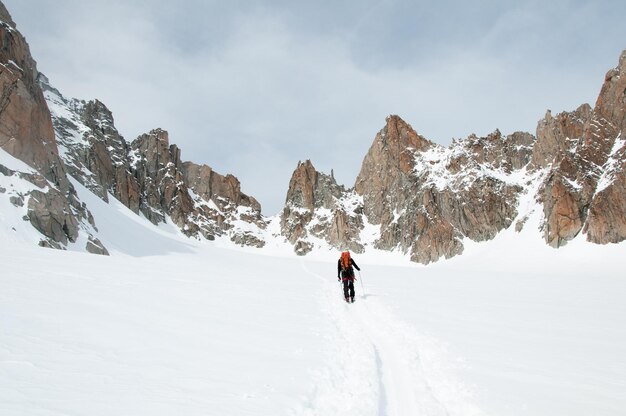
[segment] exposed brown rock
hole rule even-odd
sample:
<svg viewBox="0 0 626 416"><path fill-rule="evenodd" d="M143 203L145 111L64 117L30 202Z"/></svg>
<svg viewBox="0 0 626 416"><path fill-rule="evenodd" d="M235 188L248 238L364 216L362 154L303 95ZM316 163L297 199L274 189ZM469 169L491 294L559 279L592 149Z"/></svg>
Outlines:
<svg viewBox="0 0 626 416"><path fill-rule="evenodd" d="M140 210L149 220L156 224L165 220L165 215L169 214L173 221L177 225L188 235L196 234L199 230L197 224L189 221L189 215L194 209L194 203L190 196L181 169L180 151L176 145L170 145L168 133L160 129L155 129L146 134L142 135L132 142L131 148L139 157L134 166L134 171L141 190Z"/></svg>
<svg viewBox="0 0 626 416"><path fill-rule="evenodd" d="M98 238L90 237L86 245L86 248L87 252L94 254L103 255L109 255L108 251L103 245Z"/></svg>
<svg viewBox="0 0 626 416"><path fill-rule="evenodd" d="M600 182L602 189L598 189L593 199L588 212L588 218L584 230L589 241L602 244L623 242L626 238L626 140L622 139L620 148L618 143L617 149L605 167L604 175Z"/></svg>
<svg viewBox="0 0 626 416"><path fill-rule="evenodd" d="M609 243L618 243L626 240L626 176L622 174L608 187L597 195L589 211L588 222L585 231L589 240L593 242L602 244Z"/></svg>
<svg viewBox="0 0 626 416"><path fill-rule="evenodd" d="M354 206L349 205L351 190L346 191L344 187L337 184L333 176L321 173L316 170L310 160L299 162L291 178L287 195L285 207L280 215L282 233L290 243L294 244L294 250L301 255L313 249L313 245L308 241L309 235L326 241L329 245L338 249L347 248L355 252L362 252L363 247L359 240L360 230L364 227L361 215L362 206L358 203Z"/></svg>
<svg viewBox="0 0 626 416"><path fill-rule="evenodd" d="M129 152L130 148L124 139L115 128L112 114L104 104L97 100L87 102L65 99L60 92L52 87L46 77L40 74L39 82L47 99L55 105L66 109L59 114L53 114L53 122L59 146L65 149L64 162L68 173L88 189L107 202L109 193L129 208L135 213L139 213L139 186L131 171Z"/></svg>
<svg viewBox="0 0 626 416"><path fill-rule="evenodd" d="M588 240L598 243L617 242L626 238L626 233L622 233L618 217L622 209L620 205L624 198L620 196L619 171L607 173L611 169L615 170L619 163L610 161L616 140L626 126L626 51L621 55L618 67L608 72L593 111L587 104L582 106L573 113L560 113L555 120L549 114L540 122L537 131L537 145L534 150L533 161L539 167L551 164L551 171L540 193L544 204L544 212L546 220L545 230L546 242L555 247L559 247L580 233L584 225ZM598 192L599 179L608 175L617 179L615 187L607 186L602 192ZM617 225L616 229L610 232L606 229L609 222ZM590 206L593 214L588 217Z"/></svg>
<svg viewBox="0 0 626 416"><path fill-rule="evenodd" d="M381 223L383 216L389 217L394 207L407 205L409 192L396 192L400 190L408 190L412 182L410 178L415 165L414 152L420 152L430 149L434 144L416 133L411 126L395 115L390 115L386 121L386 125L377 135L364 160L355 184L355 191L364 197L364 209L366 215L372 223L377 224Z"/></svg>
<svg viewBox="0 0 626 416"><path fill-rule="evenodd" d="M572 112L561 112L554 118L549 109L544 118L538 122L536 134L537 136L537 142L533 149L532 160L534 166L540 168L544 168L553 163L558 155L575 150L578 140L583 136L585 131L589 129L592 117L592 108L587 104L583 104L576 110Z"/></svg>
<svg viewBox="0 0 626 416"><path fill-rule="evenodd" d="M0 4L0 147L33 168L41 174L26 174L23 176L43 190L34 190L29 194L28 207L28 217L33 226L45 236L42 245L59 248L63 248L67 243L75 241L78 235L79 222L84 222L86 232L93 224L93 217L83 204L78 201L75 190L68 179L63 162L59 157L51 116L38 81L39 74L25 39L17 30L15 25L4 5Z"/></svg>
<svg viewBox="0 0 626 416"><path fill-rule="evenodd" d="M576 190L566 184L561 176L554 174L548 181L544 190L543 202L546 215L545 234L546 242L553 247L558 248L573 238L580 232L583 222L583 212L579 195Z"/></svg>
<svg viewBox="0 0 626 416"><path fill-rule="evenodd" d="M311 210L315 209L315 202L314 193L317 183L318 173L309 159L303 163L299 162L297 167L292 175L286 199L286 203L295 206Z"/></svg>
<svg viewBox="0 0 626 416"><path fill-rule="evenodd" d="M617 67L608 71L606 75L605 80L595 105L594 111L598 116L598 120L605 130L605 135L615 137L626 130L626 49L621 54Z"/></svg>
<svg viewBox="0 0 626 416"><path fill-rule="evenodd" d="M302 256L312 251L313 247L314 246L310 243L305 241L300 240L299 239L294 246L294 251L297 255Z"/></svg>
<svg viewBox="0 0 626 416"><path fill-rule="evenodd" d="M399 249L409 253L414 261L427 263L460 254L463 250L462 239L467 237L475 241L492 239L501 230L509 227L517 214L516 202L523 187L504 182L499 177L526 167L530 161L534 139L531 134L519 132L505 137L497 130L486 137L471 136L464 140L455 141L449 149L431 143L413 131L409 125L396 116L390 116L385 127L376 137L363 163L355 188L363 197L365 214L370 223L380 224L380 237L375 246L385 250Z"/></svg>
<svg viewBox="0 0 626 416"><path fill-rule="evenodd" d="M208 201L212 200L216 205L222 209L228 209L228 205L233 206L241 206L250 207L257 215L256 221L261 219L261 207L256 199L241 192L241 185L239 180L234 176L230 174L225 176L216 172L210 167L206 165L199 165L192 162L183 162L182 169L187 185L198 195Z"/></svg>
<svg viewBox="0 0 626 416"><path fill-rule="evenodd" d="M181 150L175 145L170 145L167 131L157 129L141 136L131 144L134 161L132 165L132 172L137 179L141 192L140 201L140 209L145 216L156 224L163 221L167 215L188 236L201 235L210 240L222 235L228 235L235 244L261 247L266 243L258 234L233 228L233 222L240 220L254 224L260 230L266 227L266 223L261 214L261 206L255 199L242 193L239 180L232 175L220 175L207 166L181 161Z"/></svg>
<svg viewBox="0 0 626 416"><path fill-rule="evenodd" d="M87 188L107 202L109 193L136 213L140 212L156 225L169 217L188 236L201 235L210 240L226 234L237 244L261 246L265 243L259 234L233 227L233 223L240 220L256 225L260 231L267 225L261 213L261 206L255 199L242 193L239 180L232 175L221 175L205 165L198 165L191 162L182 163L180 157L181 151L177 146L169 144L168 132L157 129L141 136L130 145L124 140L115 127L112 114L103 103L97 100L87 102L64 98L59 91L53 88L44 76L40 76L40 83L45 92L45 96L53 109L53 119L58 141L63 150L64 157L69 173Z"/></svg>
<svg viewBox="0 0 626 416"><path fill-rule="evenodd" d="M48 179L60 186L62 193L69 192L69 184L63 170L63 164L59 161L54 132L49 112L41 90L36 80L38 73L35 62L31 56L29 48L23 36L18 32L5 7L2 5L0 28L0 103L0 147L15 157L25 162L39 171Z"/></svg>
<svg viewBox="0 0 626 416"><path fill-rule="evenodd" d="M28 218L32 225L36 229L45 236L65 246L70 242L74 242L78 236L78 230L79 226L78 221L72 212L67 200L61 193L54 189L49 189L46 193L35 190L30 193L30 197L28 201Z"/></svg>

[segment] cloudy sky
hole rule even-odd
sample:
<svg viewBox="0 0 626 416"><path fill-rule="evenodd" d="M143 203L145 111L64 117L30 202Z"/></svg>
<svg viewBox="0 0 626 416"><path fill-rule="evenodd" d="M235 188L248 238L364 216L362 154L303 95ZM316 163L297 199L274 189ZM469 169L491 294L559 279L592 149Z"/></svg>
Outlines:
<svg viewBox="0 0 626 416"><path fill-rule="evenodd" d="M407 1L387 0L335 1L90 0L3 0L28 42L39 68L66 97L102 100L113 112L118 129L128 141L158 126L170 131L170 141L180 146L183 159L208 164L222 174L233 173L241 180L243 191L257 198L269 216L282 208L291 174L299 160L311 159L319 171L334 172L339 182L352 187L364 156L388 114L398 114L424 136L444 145L473 133L485 135L497 128L507 134L520 130L532 132L547 109L557 112L574 109L584 102L594 103L607 70L615 66L622 50L626 48L626 1L587 1Z"/></svg>

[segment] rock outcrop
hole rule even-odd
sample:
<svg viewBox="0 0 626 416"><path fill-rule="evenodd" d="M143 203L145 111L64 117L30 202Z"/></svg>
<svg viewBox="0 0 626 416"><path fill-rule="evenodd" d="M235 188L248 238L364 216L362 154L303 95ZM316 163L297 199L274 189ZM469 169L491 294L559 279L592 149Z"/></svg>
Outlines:
<svg viewBox="0 0 626 416"><path fill-rule="evenodd" d="M510 226L516 215L515 206L521 187L510 177L512 172L521 169L528 164L534 139L530 134L518 133L505 137L498 131L486 137L471 136L465 140L456 141L448 148L443 148L419 136L411 127L397 116L390 116L385 127L378 134L364 161L356 183L356 191L363 196L366 216L369 222L380 225L380 237L375 246L385 250L399 249L410 254L413 261L427 263L460 254L463 250L462 240L467 237L475 241L482 241L493 238L499 231Z"/></svg>
<svg viewBox="0 0 626 416"><path fill-rule="evenodd" d="M159 224L169 219L189 237L202 237L212 240L219 236L227 236L237 244L261 247L264 243L262 233L267 221L262 217L260 204L253 198L242 193L238 179L232 175L222 176L207 166L181 161L181 151L176 145L170 144L168 132L158 128L142 135L129 144L117 131L112 114L102 102L95 100L87 102L63 97L42 74L39 78L51 111L61 155L70 175L106 202L111 195L137 214L141 213L154 224ZM251 225L245 229L236 226L239 222Z"/></svg>
<svg viewBox="0 0 626 416"><path fill-rule="evenodd" d="M65 190L68 188L67 181L59 163L55 137L49 112L41 90L36 80L38 72L27 43L16 27L4 5L0 4L0 74L0 146L10 154L32 166L54 182L59 182Z"/></svg>
<svg viewBox="0 0 626 416"><path fill-rule="evenodd" d="M266 224L257 201L241 192L239 181L232 175L222 176L205 167L181 162L181 150L175 145L170 145L167 131L157 129L139 137L129 145L115 127L113 116L109 109L99 100L87 101L64 98L37 69L26 42L17 29L5 7L0 4L0 148L36 170L14 171L3 165L1 174L30 183L28 193L7 195L11 201L27 209L25 217L43 236L40 245L61 248L78 241L86 242L85 251L106 255L107 251L97 237L96 221L83 203L79 201L70 176L106 202L113 196L136 214L140 213L156 224L170 220L189 236L213 239L217 236L226 236L238 244L260 246L264 245L263 232ZM206 168L211 172L204 177Z"/></svg>
<svg viewBox="0 0 626 416"><path fill-rule="evenodd" d="M4 5L0 4L0 148L33 168L36 172L13 172L4 166L5 176L17 175L36 186L29 193L20 197L28 200L28 212L26 217L37 230L42 234L41 245L60 248L77 241L80 232L85 232L92 241L98 240L92 235L95 231L92 215L78 199L76 193L67 176L64 165L59 155L51 118L43 93L37 81L39 74L25 39L19 32ZM105 255L106 249L100 245L98 251Z"/></svg>
<svg viewBox="0 0 626 416"><path fill-rule="evenodd" d="M544 232L547 243L555 247L562 246L584 230L589 240L596 243L620 242L626 238L623 215L626 204L626 194L621 182L624 173L623 134L626 123L626 51L621 54L618 66L608 72L594 108L584 104L572 113L565 112L552 119L550 112L539 123L537 131L537 145L534 150L533 161L538 167L548 166L549 173L541 191L541 198L546 218Z"/></svg>
<svg viewBox="0 0 626 416"><path fill-rule="evenodd" d="M139 186L131 171L129 156L130 147L115 127L112 113L104 104L97 100L87 102L74 99L66 99L59 91L54 88L43 74L39 74L38 79L49 107L52 112L52 118L60 153L68 173L83 185L102 199L108 202L108 193L112 195L135 213L139 213Z"/></svg>
<svg viewBox="0 0 626 416"><path fill-rule="evenodd" d="M138 181L141 192L140 201L140 210L149 220L156 224L164 221L167 215L188 236L200 235L212 241L217 236L227 235L237 244L261 247L266 243L261 235L266 223L262 217L260 204L253 198L241 193L239 180L232 175L223 176L215 172L208 166L181 161L181 150L175 145L170 145L167 132L159 128L137 138L130 146L133 160L131 169ZM240 229L234 225L240 221L252 225L256 232Z"/></svg>
<svg viewBox="0 0 626 416"><path fill-rule="evenodd" d="M342 186L337 184L332 174L328 175L318 172L309 159L303 163L299 162L291 178L284 209L280 215L281 232L294 247L294 251L301 256L314 249L319 241L323 241L332 247L339 249L347 248L355 252L360 252L364 249L360 241L360 232L363 227L362 200L351 190L347 190Z"/></svg>
<svg viewBox="0 0 626 416"><path fill-rule="evenodd" d="M39 76L51 112L61 155L70 175L106 202L111 195L137 214L141 214L154 224L160 224L170 219L185 235L213 240L219 236L226 236L239 245L264 246L263 230L266 226L266 220L262 217L260 204L253 198L242 193L238 179L232 175L223 176L213 171L210 167L182 161L180 147L170 143L168 132L158 128L140 136L130 144L117 132L112 114L104 104L97 100L87 102L63 97L44 76ZM236 224L249 224L241 228Z"/></svg>
<svg viewBox="0 0 626 416"><path fill-rule="evenodd" d="M183 162L181 170L185 181L192 192L196 202L196 207L201 211L198 215L202 223L209 227L211 233L218 236L227 234L234 243L245 246L263 247L265 243L263 232L267 226L267 221L261 213L261 206L256 199L243 193L240 182L236 177L230 174L225 176L216 172L210 167L206 165L199 165L192 162ZM246 224L246 227L240 227L236 224Z"/></svg>
<svg viewBox="0 0 626 416"><path fill-rule="evenodd" d="M464 240L483 241L494 238L499 232L514 225L517 231L523 229L529 216L538 211L542 218L540 224L546 243L554 247L560 247L583 232L589 241L597 243L617 243L626 239L626 137L626 50L620 58L618 66L608 72L594 108L585 103L574 111L553 116L549 110L537 126L536 136L521 131L504 137L498 130L485 137L471 136L463 140L456 140L447 148L434 144L418 134L405 122L396 115L388 116L385 126L376 136L364 160L353 191L330 186L333 201L348 197L362 201L351 223L378 226L375 240L367 242L339 237L335 246L368 244L383 250L396 250L409 254L412 260L425 264L462 253ZM325 205L315 192L319 175L310 165L304 164L294 172L282 218L283 232L298 251L303 252L314 247L305 237L311 233L311 223L318 224L314 211ZM321 227L314 237L329 242L331 234L328 227ZM520 202L523 197L526 204L520 212Z"/></svg>
<svg viewBox="0 0 626 416"><path fill-rule="evenodd" d="M595 111L597 115L599 127L597 134L604 134L600 138L602 144L597 148L603 155L608 151L608 157L602 157L597 163L604 161L601 172L588 213L587 221L584 227L588 240L599 244L616 243L626 240L626 68L626 50L620 56L618 66L607 73L603 87L596 103ZM591 137L595 136L592 131Z"/></svg>

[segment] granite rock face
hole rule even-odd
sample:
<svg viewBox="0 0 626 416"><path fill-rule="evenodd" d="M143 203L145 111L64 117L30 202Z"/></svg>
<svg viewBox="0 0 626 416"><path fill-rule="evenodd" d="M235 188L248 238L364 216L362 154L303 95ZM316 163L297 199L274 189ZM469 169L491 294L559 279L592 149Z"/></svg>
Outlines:
<svg viewBox="0 0 626 416"><path fill-rule="evenodd" d="M387 118L385 127L376 136L373 143L363 161L360 172L356 180L355 189L356 193L364 196L364 210L368 218L375 224L386 222L392 217L392 212L396 207L408 205L414 197L410 191L414 183L413 179L416 162L414 156L415 152L423 152L433 148L434 144L416 133L413 128L397 116L393 115Z"/></svg>
<svg viewBox="0 0 626 416"><path fill-rule="evenodd" d="M309 165L298 166L290 184L286 205L281 217L284 234L300 254L315 247L307 238L314 223L319 231L314 237L330 242L332 233L330 227L320 227L316 211L323 207L342 213L323 203L330 195L333 201L348 197L360 202L350 221L359 225L348 234L354 237L364 226L377 228L371 240L339 238L339 245L370 245L383 250L394 250L409 254L412 260L425 264L462 253L465 240L482 241L493 239L499 232L514 225L516 231L522 231L529 217L538 212L541 218L539 226L548 245L560 247L583 232L588 240L597 243L617 243L626 239L626 59L626 50L621 56L617 67L608 72L594 108L585 103L574 111L553 116L549 110L538 124L535 136L520 131L506 136L497 131L485 137L471 135L466 139L456 140L448 147L442 147L422 137L397 115L389 116L365 157L353 191L338 186L320 187L319 174ZM328 190L320 195L319 188Z"/></svg>
<svg viewBox="0 0 626 416"><path fill-rule="evenodd" d="M97 100L87 102L63 97L61 93L53 87L44 75L40 74L38 79L49 107L52 111L52 118L58 145L68 173L88 189L107 202L109 193L134 212L139 213L139 186L131 171L129 157L130 147L115 127L112 113L104 104Z"/></svg>
<svg viewBox="0 0 626 416"><path fill-rule="evenodd" d="M626 240L626 90L626 50L621 54L618 66L608 72L595 108L599 124L596 134L600 134L601 145L597 147L602 156L597 163L603 162L601 172L588 213L587 221L584 227L588 240L599 244L616 243ZM590 137L594 137L593 131Z"/></svg>
<svg viewBox="0 0 626 416"><path fill-rule="evenodd" d="M147 134L142 135L131 144L133 158L132 169L141 189L140 210L149 220L156 224L165 220L166 215L188 236L200 235L212 241L216 236L228 235L235 244L261 247L266 243L261 235L266 223L262 217L260 204L253 198L241 193L239 180L232 175L223 176L213 171L210 167L189 162L182 163L180 149L175 145L170 145L167 131L156 129ZM239 221L253 225L257 232L237 229L234 224Z"/></svg>
<svg viewBox="0 0 626 416"><path fill-rule="evenodd" d="M261 247L265 244L263 233L268 221L261 215L261 206L255 199L242 193L239 180L233 175L224 176L212 170L209 166L181 161L181 148L170 143L168 131L156 129L140 136L129 144L117 131L111 111L99 100L85 101L66 98L41 74L39 81L50 109L61 155L70 175L107 203L111 195L137 214L141 214L157 225L170 219L186 236L213 240L217 237L225 236L237 244Z"/></svg>
<svg viewBox="0 0 626 416"><path fill-rule="evenodd" d="M537 145L532 159L538 167L547 166L549 173L540 194L546 219L544 234L547 243L555 247L562 246L583 231L587 234L587 240L597 243L619 242L625 239L623 214L626 198L623 187L624 163L623 141L626 124L626 50L620 57L618 66L608 72L594 108L584 104L572 113L562 113L553 119L549 113L539 123L537 131Z"/></svg>
<svg viewBox="0 0 626 416"><path fill-rule="evenodd" d="M136 213L140 213L153 223L158 225L170 219L188 237L201 237L212 240L219 236L227 236L237 244L261 247L265 243L261 235L267 221L262 217L260 204L253 198L241 193L239 180L232 175L222 176L207 166L181 161L181 150L176 144L170 144L168 132L162 129L155 129L138 137L129 145L115 127L112 114L104 104L97 100L87 102L64 98L44 77L40 77L52 115L61 152L70 175L106 202L110 194ZM252 225L253 231L240 229L233 225L240 221Z"/></svg>
<svg viewBox="0 0 626 416"><path fill-rule="evenodd" d="M36 80L38 75L36 64L30 53L29 47L24 38L19 32L4 5L0 4L0 132L0 146L10 154L34 167L52 181L57 182L66 190L68 186L64 173L58 161L58 153L53 129L49 112L41 90Z"/></svg>
<svg viewBox="0 0 626 416"><path fill-rule="evenodd" d="M301 256L316 248L316 241L320 240L339 250L346 249L362 253L363 247L360 241L360 232L363 227L362 211L363 207L361 199L351 190L347 190L342 186L337 184L332 174L328 175L318 172L310 161L299 162L291 178L284 208L280 215L281 234L294 246L294 251Z"/></svg>
<svg viewBox="0 0 626 416"><path fill-rule="evenodd" d="M27 194L19 196L17 200L27 201L28 212L25 216L42 235L41 245L58 248L65 248L68 243L76 242L80 231L85 232L91 238L95 228L92 215L78 199L76 192L67 176L64 164L60 158L50 113L42 91L38 82L39 73L26 41L15 25L4 5L0 4L0 148L29 166L28 171L16 172L4 167L3 172L5 176L17 177L35 185ZM101 247L102 254L106 252L105 248Z"/></svg>
<svg viewBox="0 0 626 416"><path fill-rule="evenodd" d="M427 264L442 257L449 258L463 252L463 238L481 241L493 238L499 231L510 226L516 215L515 206L521 187L509 176L528 164L534 139L531 134L519 133L504 137L497 131L486 137L469 136L466 140L455 141L448 149L435 144L416 134L412 127L396 116L390 116L385 127L378 133L364 161L355 186L356 192L363 196L366 217L369 222L380 226L380 237L374 245L383 250L400 250L410 254L412 260Z"/></svg>
<svg viewBox="0 0 626 416"><path fill-rule="evenodd" d="M210 167L206 165L199 165L192 162L183 162L181 170L185 181L193 193L196 202L196 206L199 210L198 217L202 223L209 227L211 235L228 235L232 241L239 245L246 246L262 247L266 244L263 233L267 226L267 221L261 213L261 206L256 199L243 193L240 182L236 177L230 174L222 175L216 172ZM242 228L238 228L235 224L248 224Z"/></svg>

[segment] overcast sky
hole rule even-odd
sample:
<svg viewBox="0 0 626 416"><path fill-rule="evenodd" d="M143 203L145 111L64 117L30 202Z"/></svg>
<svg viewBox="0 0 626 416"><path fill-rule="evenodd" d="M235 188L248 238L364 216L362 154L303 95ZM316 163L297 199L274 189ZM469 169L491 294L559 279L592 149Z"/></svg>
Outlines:
<svg viewBox="0 0 626 416"><path fill-rule="evenodd" d="M536 124L549 108L553 113L572 110L585 102L594 103L607 71L616 65L621 51L626 48L626 1L587 1L335 1L88 0L3 0L19 29L26 37L39 68L66 97L102 100L113 113L118 130L129 141L158 126L169 131L170 141L182 148L182 159L207 164L222 174L232 173L241 180L243 191L257 198L268 216L282 209L291 173L299 160L311 159L317 169L329 173L332 167L339 182L352 188L366 152L389 114L398 114L425 137L447 146L453 138L463 138L472 133L484 135L498 128L506 135L518 130L535 132Z"/></svg>

